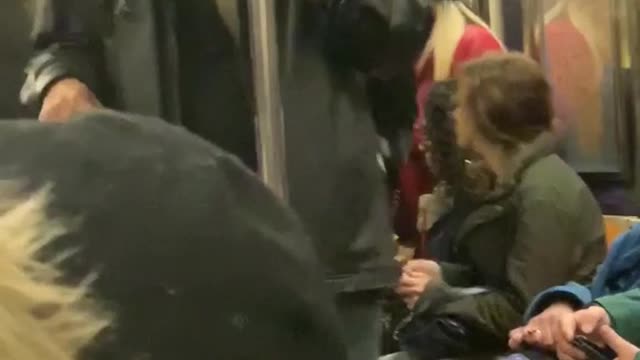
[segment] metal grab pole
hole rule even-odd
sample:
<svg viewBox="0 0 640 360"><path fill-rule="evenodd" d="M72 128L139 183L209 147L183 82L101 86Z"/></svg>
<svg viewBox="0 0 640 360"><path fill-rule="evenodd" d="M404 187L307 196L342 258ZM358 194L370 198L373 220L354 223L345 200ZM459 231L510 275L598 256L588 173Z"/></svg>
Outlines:
<svg viewBox="0 0 640 360"><path fill-rule="evenodd" d="M288 197L285 150L284 120L283 116L279 82L279 66L276 22L275 21L275 0L249 0L250 31L256 108L256 132L258 148L258 156L261 176L266 185L278 196L287 202Z"/></svg>
<svg viewBox="0 0 640 360"><path fill-rule="evenodd" d="M491 28L496 35L500 40L504 42L504 25L503 0L491 0L489 3L489 23Z"/></svg>

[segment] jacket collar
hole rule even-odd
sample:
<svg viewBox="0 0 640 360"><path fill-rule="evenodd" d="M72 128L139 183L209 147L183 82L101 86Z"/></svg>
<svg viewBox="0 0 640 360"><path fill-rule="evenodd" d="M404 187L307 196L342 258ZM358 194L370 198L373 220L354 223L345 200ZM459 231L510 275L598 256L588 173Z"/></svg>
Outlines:
<svg viewBox="0 0 640 360"><path fill-rule="evenodd" d="M476 203L480 207L468 215L474 217L473 222L483 223L482 219L489 220L484 217L493 218L499 215L495 212L502 206L492 206L482 209L487 205L495 205L498 203L505 203L506 198L512 193L521 179L522 175L526 169L538 160L554 152L557 140L551 133L545 132L530 143L522 146L516 150L515 154L507 164L506 176L491 189L486 192L477 192L464 191L459 194L452 194L450 188L445 188L446 184L438 184L433 191L433 195L430 199L431 205L423 211L428 211L427 218L430 219L427 229L440 218L442 211L435 213L430 209L450 209L454 204L451 200L471 201Z"/></svg>
<svg viewBox="0 0 640 360"><path fill-rule="evenodd" d="M461 225L456 237L455 246L458 247L461 240L472 230L477 226L488 222L502 216L511 208L512 194L521 180L523 173L532 165L539 160L553 153L556 145L556 139L551 133L545 132L537 137L534 141L519 148L511 158L507 165L506 176L501 179L492 191L487 193L479 199L480 206L472 212L467 217Z"/></svg>
<svg viewBox="0 0 640 360"><path fill-rule="evenodd" d="M553 153L557 142L557 138L549 132L545 132L536 137L532 142L520 146L510 158L506 166L503 177L497 180L496 186L489 192L482 196L481 202L491 202L511 193L520 181L523 174L530 166L540 159L545 157Z"/></svg>

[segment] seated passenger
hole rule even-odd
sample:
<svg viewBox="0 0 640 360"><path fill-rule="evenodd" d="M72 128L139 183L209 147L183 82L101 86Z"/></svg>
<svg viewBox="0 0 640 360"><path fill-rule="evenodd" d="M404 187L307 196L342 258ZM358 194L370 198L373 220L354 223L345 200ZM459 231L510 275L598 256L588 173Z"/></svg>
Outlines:
<svg viewBox="0 0 640 360"><path fill-rule="evenodd" d="M509 344L514 349L520 349L524 345L554 351L561 360L576 359L584 359L583 354L569 344L576 335L586 335L592 339L598 340L602 326L606 325L614 327L616 331L636 345L640 344L640 224L621 236L614 243L590 286L583 286L575 283L554 287L543 292L534 299L526 314L527 324L512 331Z"/></svg>
<svg viewBox="0 0 640 360"><path fill-rule="evenodd" d="M522 55L509 54L488 56L465 65L458 78L457 109L454 113L457 142L464 150L474 153L496 179L489 189L468 194L476 206L460 223L450 238L451 260L444 262L414 260L406 263L397 290L414 313L399 331L401 345L415 356L422 359L462 356L469 352L496 352L505 349L509 332L520 320L530 300L543 289L568 281L588 282L606 252L602 216L590 191L571 168L553 153L554 145L550 132L552 117L549 86L539 65Z"/></svg>
<svg viewBox="0 0 640 360"><path fill-rule="evenodd" d="M491 187L495 177L486 168L481 161L465 161L463 153L457 144L453 120L451 114L455 107L454 97L456 89L456 82L452 80L435 83L425 106L426 126L426 158L436 184L432 193L424 195L420 198L419 216L417 225L419 230L427 235L426 240L418 250L415 257L443 261L453 261L451 251L451 241L461 223L472 210L479 205L477 201L473 201L471 194L478 192L484 192Z"/></svg>
<svg viewBox="0 0 640 360"><path fill-rule="evenodd" d="M408 159L399 169L396 212L394 218L394 228L402 244L413 245L417 244L422 236L415 228L420 195L431 192L434 183L430 169L424 163L424 150L423 146L427 116L423 107L430 94L433 82L452 78L458 73L463 64L470 60L478 58L489 53L502 52L506 49L496 34L492 32L491 28L462 1L458 0L450 1L416 1L427 5L423 17L427 36L422 38L421 53L417 56L413 67L415 76L415 100L418 110L415 117L411 146Z"/></svg>
<svg viewBox="0 0 640 360"><path fill-rule="evenodd" d="M69 231L43 250L43 256L58 261L64 284L77 285L95 273L91 287L96 299L113 317L113 324L101 332L82 359L147 359L160 360L191 359L345 359L345 350L331 297L327 292L310 242L293 214L236 158L184 130L156 119L103 111L85 115L64 124L23 121L0 122L0 178L25 182L19 193L27 196L50 184L51 199L45 210L49 217L69 220Z"/></svg>

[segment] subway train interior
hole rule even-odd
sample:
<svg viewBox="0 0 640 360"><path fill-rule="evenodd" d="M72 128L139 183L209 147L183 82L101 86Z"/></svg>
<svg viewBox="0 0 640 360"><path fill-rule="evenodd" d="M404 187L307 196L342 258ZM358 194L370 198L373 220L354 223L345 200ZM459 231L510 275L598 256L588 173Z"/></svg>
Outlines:
<svg viewBox="0 0 640 360"><path fill-rule="evenodd" d="M176 359L265 360L375 360L502 359L525 360L640 360L640 75L640 0L0 0L0 335L0 360L172 360Z"/></svg>

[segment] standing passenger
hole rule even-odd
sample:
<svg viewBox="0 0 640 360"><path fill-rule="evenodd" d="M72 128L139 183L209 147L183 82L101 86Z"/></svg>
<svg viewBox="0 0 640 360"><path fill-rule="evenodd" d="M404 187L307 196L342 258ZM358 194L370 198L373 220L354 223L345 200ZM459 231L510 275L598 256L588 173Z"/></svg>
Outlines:
<svg viewBox="0 0 640 360"><path fill-rule="evenodd" d="M26 103L40 108L40 121L65 121L73 114L93 109L101 103L111 108L165 118L172 123L181 124L191 131L241 158L250 167L256 169L255 130L253 120L248 57L243 51L247 43L239 29L239 9L235 4L238 0L136 1L125 0L109 1L85 0L45 0L36 2L33 32L36 54L27 68L28 77L22 91L22 99ZM231 10L219 4L233 4Z"/></svg>
<svg viewBox="0 0 640 360"><path fill-rule="evenodd" d="M0 79L2 79L2 91L0 94L0 118L14 118L26 115L28 109L21 106L18 94L21 84L24 80L24 75L22 70L24 63L30 56L29 33L29 24L28 7L24 4L32 1L4 1L0 13L0 22L3 26L0 32Z"/></svg>
<svg viewBox="0 0 640 360"><path fill-rule="evenodd" d="M364 74L352 64L337 61L330 49L344 38L337 23L337 14L344 10L349 14L365 12L383 21L380 49L384 51L389 42L386 36L393 8L400 3L396 0L362 2L362 6L350 7L351 1L278 0L276 13L281 94L285 126L287 173L290 204L298 213L320 256L327 282L334 292L352 360L377 358L381 328L380 292L395 283L399 272L393 261L393 247L383 178L376 157L379 144L364 87ZM179 1L118 1L114 8L102 9L93 1L69 1L44 1L52 7L43 22L36 43L43 52L30 66L31 81L24 86L27 99L44 101L42 117L63 119L75 111L93 107L96 102L92 91L105 104L145 113L161 113L172 120L179 118L186 127L241 157L249 164L253 163L253 130L247 97L250 91L243 86L242 64L235 54L247 45L245 27L248 1L183 0ZM110 99L107 85L114 85L120 98ZM160 94L174 101L180 94L178 112L173 101L159 101ZM179 85L179 95L168 91ZM104 14L110 21L96 21ZM163 84L160 93L154 84ZM357 21L350 26L359 26L363 22ZM162 81L153 80L160 73Z"/></svg>

